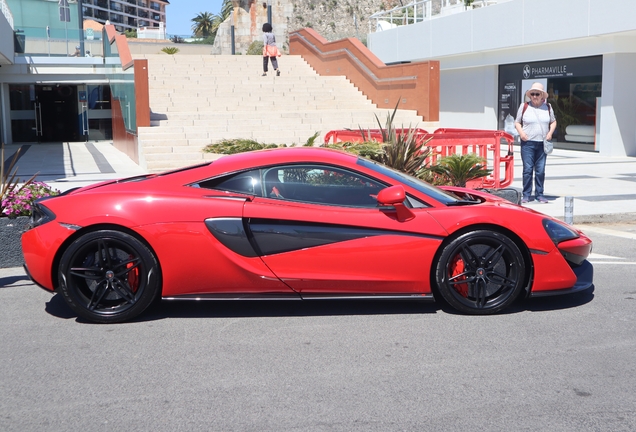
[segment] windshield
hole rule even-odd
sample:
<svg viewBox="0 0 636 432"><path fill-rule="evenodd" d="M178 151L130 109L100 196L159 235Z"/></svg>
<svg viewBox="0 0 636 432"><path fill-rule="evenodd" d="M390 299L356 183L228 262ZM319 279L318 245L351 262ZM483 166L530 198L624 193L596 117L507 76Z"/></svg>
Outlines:
<svg viewBox="0 0 636 432"><path fill-rule="evenodd" d="M398 171L376 162L360 157L358 157L357 164L391 178L416 190L446 205L456 205L461 201L456 196L416 178L402 172Z"/></svg>

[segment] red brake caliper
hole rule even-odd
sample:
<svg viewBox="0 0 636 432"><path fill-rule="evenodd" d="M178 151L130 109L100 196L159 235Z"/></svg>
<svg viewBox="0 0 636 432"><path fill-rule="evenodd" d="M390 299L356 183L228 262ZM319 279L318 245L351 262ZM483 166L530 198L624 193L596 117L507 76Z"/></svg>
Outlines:
<svg viewBox="0 0 636 432"><path fill-rule="evenodd" d="M458 254L453 260L450 266L449 271L449 278L456 282L462 280L466 280L466 275L453 279L457 276L463 273L465 269L464 261ZM461 295L464 297L468 297L468 284L457 284L453 285L454 289Z"/></svg>
<svg viewBox="0 0 636 432"><path fill-rule="evenodd" d="M128 272L127 279L129 285L133 293L137 293L136 292L139 286L139 271L137 266L136 268L135 268ZM131 262L129 263L125 266L129 269L130 269L135 265ZM133 255L129 255L129 259L133 259Z"/></svg>

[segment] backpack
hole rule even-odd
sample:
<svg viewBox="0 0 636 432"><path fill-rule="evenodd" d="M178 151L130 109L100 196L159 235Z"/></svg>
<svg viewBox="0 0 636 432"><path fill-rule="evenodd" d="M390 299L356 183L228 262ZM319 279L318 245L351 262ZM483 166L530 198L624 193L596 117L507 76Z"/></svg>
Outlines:
<svg viewBox="0 0 636 432"><path fill-rule="evenodd" d="M520 119L520 123L523 128L523 117L529 105L529 102L524 102L524 106L522 110L522 114ZM548 108L549 115L551 115L551 105L546 101Z"/></svg>

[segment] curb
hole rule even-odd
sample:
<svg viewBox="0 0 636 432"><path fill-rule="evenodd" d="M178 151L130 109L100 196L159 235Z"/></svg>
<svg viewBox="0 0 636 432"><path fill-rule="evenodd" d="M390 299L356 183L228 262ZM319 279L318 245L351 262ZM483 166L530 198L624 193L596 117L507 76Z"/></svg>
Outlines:
<svg viewBox="0 0 636 432"><path fill-rule="evenodd" d="M636 213L615 213L613 214L597 214L574 216L573 221L574 225L583 224L608 223L632 223L636 222ZM563 217L559 217L556 219L563 220Z"/></svg>

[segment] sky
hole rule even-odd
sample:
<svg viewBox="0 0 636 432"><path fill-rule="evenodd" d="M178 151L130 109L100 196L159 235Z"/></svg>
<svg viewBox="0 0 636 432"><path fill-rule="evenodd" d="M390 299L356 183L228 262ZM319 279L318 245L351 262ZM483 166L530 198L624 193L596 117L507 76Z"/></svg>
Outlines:
<svg viewBox="0 0 636 432"><path fill-rule="evenodd" d="M188 36L192 34L191 28L193 23L191 20L197 16L200 12L209 12L215 14L219 14L221 9L222 0L169 0L170 4L166 8L166 32L171 35Z"/></svg>

